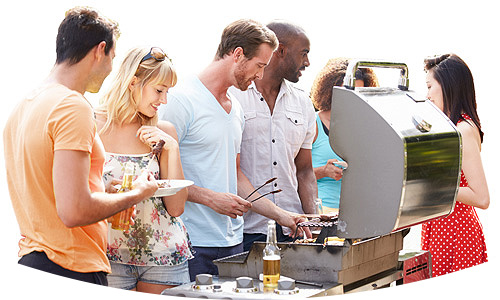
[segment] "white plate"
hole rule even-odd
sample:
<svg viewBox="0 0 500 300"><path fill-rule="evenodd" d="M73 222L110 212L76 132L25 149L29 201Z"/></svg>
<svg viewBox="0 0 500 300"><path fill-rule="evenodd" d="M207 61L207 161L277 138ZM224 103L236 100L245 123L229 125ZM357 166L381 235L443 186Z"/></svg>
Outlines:
<svg viewBox="0 0 500 300"><path fill-rule="evenodd" d="M103 169L103 174L109 173L114 170L114 167L110 165L106 165Z"/></svg>
<svg viewBox="0 0 500 300"><path fill-rule="evenodd" d="M160 183L166 182L171 186L169 187L163 188L159 188L154 195L155 196L157 197L170 196L175 194L182 189L191 185L195 183L194 182L189 180L177 180L171 179L173 180L157 180L157 183L162 184Z"/></svg>

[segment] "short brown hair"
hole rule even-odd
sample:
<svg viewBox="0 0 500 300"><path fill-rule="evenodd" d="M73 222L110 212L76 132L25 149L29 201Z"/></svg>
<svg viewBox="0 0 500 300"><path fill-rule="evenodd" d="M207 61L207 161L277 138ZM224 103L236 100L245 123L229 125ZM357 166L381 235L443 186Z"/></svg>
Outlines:
<svg viewBox="0 0 500 300"><path fill-rule="evenodd" d="M333 86L342 86L345 75L349 62L349 58L335 58L329 60L323 68L317 75L313 83L311 90L311 99L315 108L322 111L326 111L331 109L331 102ZM374 87L378 86L378 81L376 76L372 69L366 68L361 68L356 71L356 79L363 80L365 87Z"/></svg>
<svg viewBox="0 0 500 300"><path fill-rule="evenodd" d="M268 44L274 51L278 45L278 41L273 31L258 22L248 19L241 19L229 24L224 30L222 34L220 43L217 50L216 59L221 59L226 55L231 53L236 47L241 47L246 58L251 59L255 56L260 45L264 43Z"/></svg>
<svg viewBox="0 0 500 300"><path fill-rule="evenodd" d="M95 10L89 7L76 7L67 11L65 18L60 24L56 41L56 63L61 63L67 61L71 64L75 64L85 57L90 50L101 42L106 42L105 53L107 55L114 45L114 38L118 38L120 34L117 23L103 16Z"/></svg>

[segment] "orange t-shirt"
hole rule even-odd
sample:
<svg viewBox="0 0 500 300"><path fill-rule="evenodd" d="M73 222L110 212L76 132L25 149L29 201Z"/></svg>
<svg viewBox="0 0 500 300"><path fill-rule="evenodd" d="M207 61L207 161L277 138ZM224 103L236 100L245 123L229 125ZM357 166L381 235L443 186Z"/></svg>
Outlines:
<svg viewBox="0 0 500 300"><path fill-rule="evenodd" d="M15 108L7 122L4 131L4 150L9 192L22 237L19 243L20 248L19 257L34 251L44 251L51 261L67 269L82 273L103 271L110 273L110 265L106 256L107 236L107 221L101 221L87 226L71 228L66 227L60 219L57 213L52 177L54 150L75 150L88 152L91 159L89 186L92 192L103 192L102 170L105 157L103 145L96 132L96 127L92 108L89 102L79 93L59 84L53 84L39 88L26 98Z"/></svg>

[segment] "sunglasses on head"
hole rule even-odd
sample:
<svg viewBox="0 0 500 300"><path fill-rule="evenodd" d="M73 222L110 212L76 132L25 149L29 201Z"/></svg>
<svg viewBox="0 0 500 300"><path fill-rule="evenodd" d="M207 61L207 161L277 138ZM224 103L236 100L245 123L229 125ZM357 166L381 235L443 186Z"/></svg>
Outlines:
<svg viewBox="0 0 500 300"><path fill-rule="evenodd" d="M157 61L163 61L167 58L169 57L167 55L161 48L157 47L152 47L148 54L143 57L141 61L141 63L148 59L153 58Z"/></svg>

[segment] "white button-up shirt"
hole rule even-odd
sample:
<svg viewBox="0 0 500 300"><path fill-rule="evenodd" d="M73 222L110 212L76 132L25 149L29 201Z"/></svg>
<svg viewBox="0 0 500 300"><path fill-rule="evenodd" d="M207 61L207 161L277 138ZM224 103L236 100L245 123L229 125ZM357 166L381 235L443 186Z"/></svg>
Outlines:
<svg viewBox="0 0 500 300"><path fill-rule="evenodd" d="M245 122L240 153L240 165L243 172L248 178L254 187L258 187L271 178L278 177L275 181L259 190L261 194L279 189L283 191L266 197L280 207L291 212L304 213L297 189L298 185L296 173L295 158L301 148L311 149L315 133L315 112L311 101L305 92L295 87L289 82L284 80L281 86L272 115L268 106L262 95L257 89L254 82L250 85L247 91L241 91L235 88L230 88L231 92L240 103L244 111ZM267 218L252 211L248 211L244 216L244 233L258 233L267 234ZM285 234L289 234L289 229L284 227Z"/></svg>

